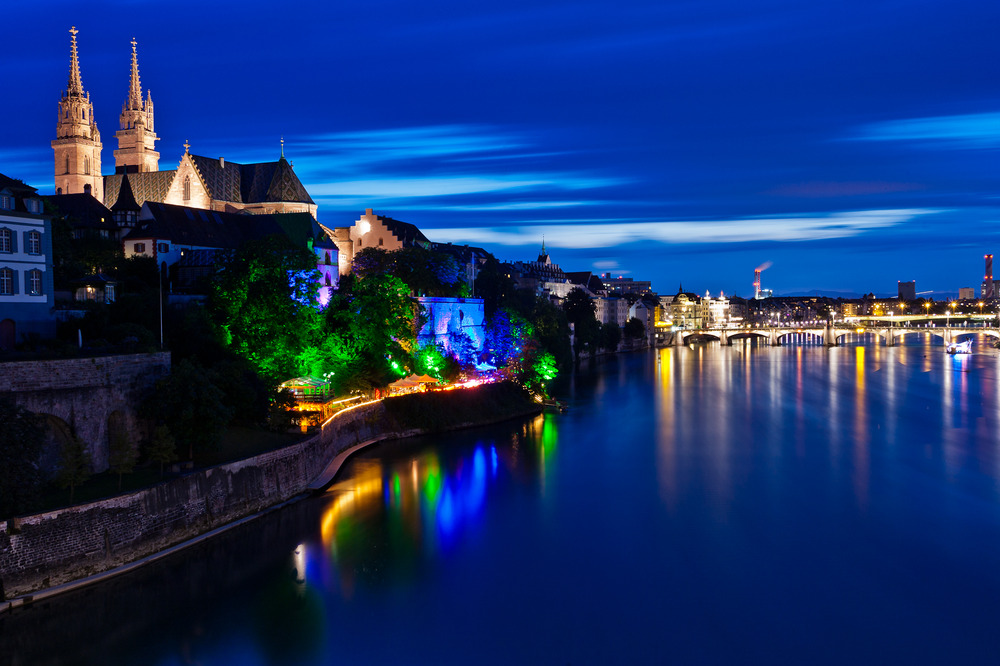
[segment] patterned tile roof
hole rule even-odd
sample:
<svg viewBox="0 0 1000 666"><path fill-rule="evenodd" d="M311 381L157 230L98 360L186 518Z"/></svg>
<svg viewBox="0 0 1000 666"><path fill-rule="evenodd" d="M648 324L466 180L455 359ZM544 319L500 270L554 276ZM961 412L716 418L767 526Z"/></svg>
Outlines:
<svg viewBox="0 0 1000 666"><path fill-rule="evenodd" d="M288 162L283 157L275 162L244 164L223 161L217 158L209 158L192 154L191 157L209 192L210 197L217 200L248 204L272 202L298 202L310 204L314 203Z"/></svg>
<svg viewBox="0 0 1000 666"><path fill-rule="evenodd" d="M136 203L140 206L147 201L162 202L166 196L176 171L157 171L153 172L143 172L129 173L129 182ZM124 175L116 173L104 176L105 205L110 208L116 205Z"/></svg>

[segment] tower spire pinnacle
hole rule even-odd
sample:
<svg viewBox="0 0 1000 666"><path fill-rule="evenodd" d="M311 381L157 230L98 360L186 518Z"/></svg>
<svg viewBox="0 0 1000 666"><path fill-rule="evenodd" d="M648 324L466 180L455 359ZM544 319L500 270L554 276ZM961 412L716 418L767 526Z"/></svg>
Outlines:
<svg viewBox="0 0 1000 666"><path fill-rule="evenodd" d="M284 142L283 135L280 140L281 148L281 153L280 155L281 159L284 159Z"/></svg>
<svg viewBox="0 0 1000 666"><path fill-rule="evenodd" d="M128 98L127 107L131 109L142 109L142 98L139 71L137 61L137 51L136 49L137 43L134 37L131 41L132 50L131 59L131 68L129 92Z"/></svg>
<svg viewBox="0 0 1000 666"><path fill-rule="evenodd" d="M73 26L69 31L71 35L71 56L70 71L67 91L69 95L83 95L83 88L80 73L77 42L76 36L79 31Z"/></svg>

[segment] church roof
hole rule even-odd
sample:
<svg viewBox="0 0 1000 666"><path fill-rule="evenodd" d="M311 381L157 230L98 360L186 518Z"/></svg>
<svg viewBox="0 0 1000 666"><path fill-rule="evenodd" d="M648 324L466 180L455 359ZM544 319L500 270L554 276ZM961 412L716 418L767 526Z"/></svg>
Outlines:
<svg viewBox="0 0 1000 666"><path fill-rule="evenodd" d="M189 154L212 199L224 201L247 203L284 202L314 203L288 162L283 158L273 162L242 164L191 154Z"/></svg>
<svg viewBox="0 0 1000 666"><path fill-rule="evenodd" d="M162 202L166 195L177 171L136 172L128 174L129 182L136 205L141 206L147 201ZM117 201L125 174L116 173L104 176L105 203L113 208Z"/></svg>
<svg viewBox="0 0 1000 666"><path fill-rule="evenodd" d="M303 247L312 231L312 216L306 213L255 215L228 213L147 201L144 205L138 224L126 235L125 239L158 239L169 240L177 244L223 249L234 249L249 241L272 235L285 235L298 246Z"/></svg>
<svg viewBox="0 0 1000 666"><path fill-rule="evenodd" d="M111 207L111 211L139 211L141 207L135 198L128 173L124 173L123 177L115 203Z"/></svg>

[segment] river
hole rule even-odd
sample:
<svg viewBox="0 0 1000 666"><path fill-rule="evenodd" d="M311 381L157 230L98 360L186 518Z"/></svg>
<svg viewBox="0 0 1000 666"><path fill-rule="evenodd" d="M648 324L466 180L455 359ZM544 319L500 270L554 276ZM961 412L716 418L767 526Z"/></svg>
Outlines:
<svg viewBox="0 0 1000 666"><path fill-rule="evenodd" d="M148 568L0 617L0 662L15 664L691 664L998 663L1000 644L1000 357L981 339L973 355L955 357L915 336L905 346L851 345L830 349L820 346L700 345L610 357L586 366L556 390L570 410L484 428L379 445L351 459L327 494L293 504Z"/></svg>

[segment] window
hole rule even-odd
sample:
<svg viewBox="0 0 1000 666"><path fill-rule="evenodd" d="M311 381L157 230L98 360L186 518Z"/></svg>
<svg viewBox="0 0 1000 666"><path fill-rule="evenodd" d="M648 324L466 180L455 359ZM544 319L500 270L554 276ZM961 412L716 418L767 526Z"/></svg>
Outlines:
<svg viewBox="0 0 1000 666"><path fill-rule="evenodd" d="M12 244L13 235L10 229L0 229L0 252L7 253L13 253L13 242Z"/></svg>
<svg viewBox="0 0 1000 666"><path fill-rule="evenodd" d="M191 182L189 176L185 176L183 184L183 200L188 202L191 198Z"/></svg>
<svg viewBox="0 0 1000 666"><path fill-rule="evenodd" d="M84 159L84 173L88 175L90 174L90 160L89 156L85 156Z"/></svg>
<svg viewBox="0 0 1000 666"><path fill-rule="evenodd" d="M33 255L41 255L41 234L36 231L31 231L27 233L27 253Z"/></svg>
<svg viewBox="0 0 1000 666"><path fill-rule="evenodd" d="M331 265L331 254L328 250L325 253L325 262L324 260L325 265Z"/></svg>
<svg viewBox="0 0 1000 666"><path fill-rule="evenodd" d="M91 184L85 184L84 187L84 193L87 194L91 194L92 192L92 188Z"/></svg>
<svg viewBox="0 0 1000 666"><path fill-rule="evenodd" d="M70 171L70 159L68 155L67 155L65 159L65 169L64 173L69 175Z"/></svg>
<svg viewBox="0 0 1000 666"><path fill-rule="evenodd" d="M0 268L0 295L14 295L13 284L13 270L8 268Z"/></svg>
<svg viewBox="0 0 1000 666"><path fill-rule="evenodd" d="M42 295L42 270L34 269L27 272L27 281L28 293L31 295Z"/></svg>
<svg viewBox="0 0 1000 666"><path fill-rule="evenodd" d="M143 243L135 243L133 247L133 251L136 253L144 253L145 251L145 244Z"/></svg>
<svg viewBox="0 0 1000 666"><path fill-rule="evenodd" d="M157 247L159 253L167 253L170 251L170 247L168 243L159 243Z"/></svg>
<svg viewBox="0 0 1000 666"><path fill-rule="evenodd" d="M378 244L379 246L383 246L384 245L384 241L383 238L380 237L378 240Z"/></svg>

